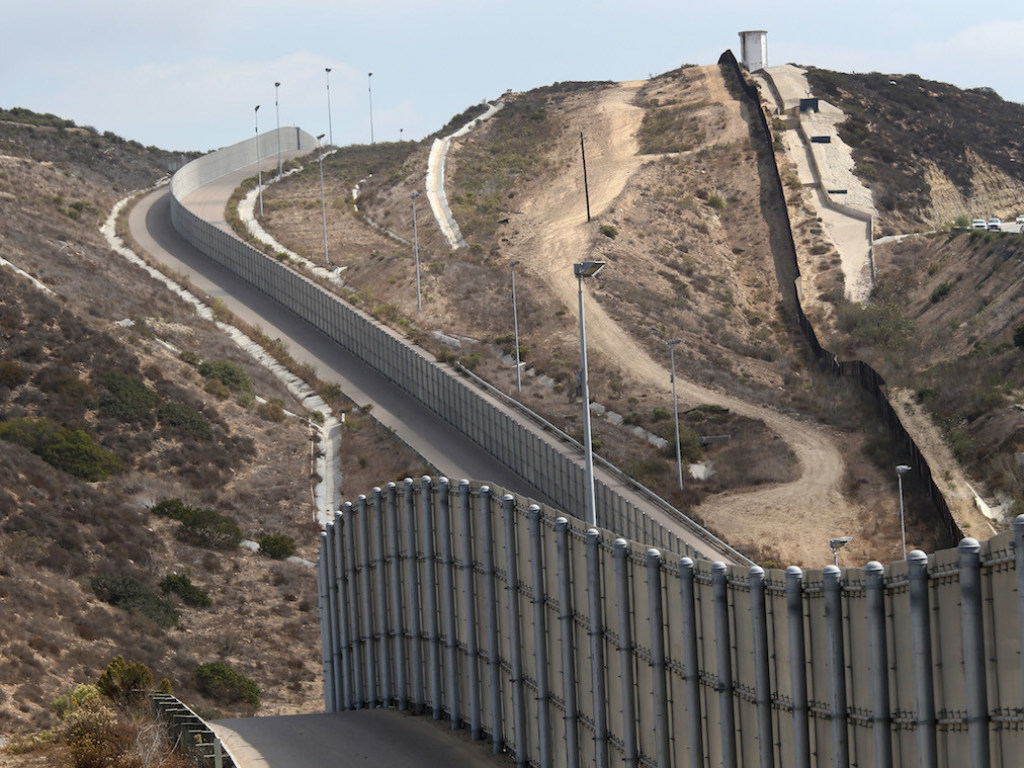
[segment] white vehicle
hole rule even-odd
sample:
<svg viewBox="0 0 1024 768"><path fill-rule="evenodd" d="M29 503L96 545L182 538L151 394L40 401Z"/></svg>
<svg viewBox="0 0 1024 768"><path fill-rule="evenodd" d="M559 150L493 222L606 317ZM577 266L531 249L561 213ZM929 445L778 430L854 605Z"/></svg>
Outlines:
<svg viewBox="0 0 1024 768"><path fill-rule="evenodd" d="M973 219L971 226L972 229L986 229L986 224L985 220L981 219Z"/></svg>
<svg viewBox="0 0 1024 768"><path fill-rule="evenodd" d="M990 231L1001 231L1002 227L1002 223L1000 219L993 217L988 220L987 229Z"/></svg>
<svg viewBox="0 0 1024 768"><path fill-rule="evenodd" d="M1024 225L1024 215L1018 215L1016 218L1016 223L1019 224Z"/></svg>

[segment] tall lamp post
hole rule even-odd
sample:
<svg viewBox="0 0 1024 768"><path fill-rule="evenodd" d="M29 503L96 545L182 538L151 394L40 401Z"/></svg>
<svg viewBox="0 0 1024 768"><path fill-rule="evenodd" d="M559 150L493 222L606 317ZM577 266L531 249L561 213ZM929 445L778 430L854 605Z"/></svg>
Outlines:
<svg viewBox="0 0 1024 768"><path fill-rule="evenodd" d="M259 136L258 123L258 111L261 105L256 105L254 110L255 118L255 133L256 151L258 178L258 189L260 216L263 217L262 183L261 170L261 160Z"/></svg>
<svg viewBox="0 0 1024 768"><path fill-rule="evenodd" d="M322 214L325 262L329 267L330 263L328 253L328 239L326 215L325 192L323 168L323 157L321 141L324 137L324 133L316 136L318 144L321 188Z"/></svg>
<svg viewBox="0 0 1024 768"><path fill-rule="evenodd" d="M421 308L420 269L418 251L418 234L416 208L416 200L419 195L419 191L411 194L413 213L414 235L414 254L416 270L417 302L417 312L421 312Z"/></svg>
<svg viewBox="0 0 1024 768"><path fill-rule="evenodd" d="M670 348L671 366L671 375L672 391L674 411L675 435L675 442L677 465L678 485L680 490L684 489L681 455L679 424L678 402L676 392L676 376L674 358L674 352L675 348L682 340L677 338L666 342Z"/></svg>
<svg viewBox="0 0 1024 768"><path fill-rule="evenodd" d="M910 471L912 467L905 464L896 465L896 470L898 478L899 498L899 517L901 529L902 555L902 559L905 560L907 556L906 547L905 519L904 514L903 484L902 478L904 474Z"/></svg>
<svg viewBox="0 0 1024 768"><path fill-rule="evenodd" d="M595 491L589 398L583 291L583 278L595 276L607 263L600 261L585 261L574 264L574 273L578 280L581 358L581 385L583 402L584 440L586 483L585 487L587 524L596 527L596 495Z"/></svg>
<svg viewBox="0 0 1024 768"><path fill-rule="evenodd" d="M515 354L517 381L517 391L521 392L521 366L516 297L515 278L515 267L522 262L519 260L513 260L510 265L511 271L511 285L514 325L514 332Z"/></svg>
<svg viewBox="0 0 1024 768"><path fill-rule="evenodd" d="M370 132L371 146L374 142L373 118L372 105L372 71L368 75L368 88L369 110Z"/></svg>
<svg viewBox="0 0 1024 768"><path fill-rule="evenodd" d="M330 67L325 67L327 95L329 126L329 131L328 133L330 146L333 146L333 133L331 117L331 104L330 93L329 76L331 71L332 71Z"/></svg>
<svg viewBox="0 0 1024 768"><path fill-rule="evenodd" d="M278 97L280 82L275 82L275 105L277 132L278 162L278 176L281 176L283 168L282 163L282 151L280 129L279 102Z"/></svg>

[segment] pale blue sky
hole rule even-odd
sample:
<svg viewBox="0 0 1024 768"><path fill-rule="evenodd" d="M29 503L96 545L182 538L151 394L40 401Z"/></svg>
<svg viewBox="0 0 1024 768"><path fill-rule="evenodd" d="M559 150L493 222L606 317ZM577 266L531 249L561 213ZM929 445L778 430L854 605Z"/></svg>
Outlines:
<svg viewBox="0 0 1024 768"><path fill-rule="evenodd" d="M169 150L209 150L247 138L255 132L257 103L260 131L280 125L297 125L314 134L332 132L336 144L369 143L371 124L376 142L423 138L469 106L498 97L507 89L519 91L569 80L634 80L667 71L686 63L713 64L727 48L740 57L738 32L751 29L768 30L768 64L803 63L842 71L912 73L964 87L990 86L1008 100L1024 102L1024 7L1019 3L987 2L976 13L962 3L861 0L857 3L743 2L694 3L683 0L431 0L308 0L304 3L227 0L33 0L0 0L0 107L28 107ZM330 124L325 67L330 67ZM275 80L281 83L275 111Z"/></svg>

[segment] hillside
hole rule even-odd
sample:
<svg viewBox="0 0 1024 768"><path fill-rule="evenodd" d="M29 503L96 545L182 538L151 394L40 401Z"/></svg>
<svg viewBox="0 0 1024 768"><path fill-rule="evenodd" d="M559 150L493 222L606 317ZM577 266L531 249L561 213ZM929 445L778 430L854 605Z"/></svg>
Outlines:
<svg viewBox="0 0 1024 768"><path fill-rule="evenodd" d="M854 384L820 374L783 304L760 169L774 159L759 156L750 138L750 119L718 66L687 66L638 83L565 83L501 97L505 108L452 145L447 166L448 195L469 247L452 251L420 199L414 236L412 194L422 190L430 140L342 148L325 159L331 265L343 271L346 297L447 361L457 359L572 434L582 434L580 406L572 397L580 347L573 262L599 258L609 265L586 291L591 390L596 400L622 419L595 419L596 450L764 564L818 567L830 562L829 537L853 535L840 564L896 559L900 547L894 465L906 459ZM174 522L147 511L161 498L178 498L235 518L245 539L288 532L307 561L316 557L316 530L309 519L309 425L285 388L182 302L111 251L96 229L120 196L153 183L184 158L39 115L0 113L0 256L42 284L0 267L0 426L47 418L112 454L123 467L105 479L76 479L26 448L4 441L0 462L0 601L8 618L0 633L0 735L44 727L50 702L74 683L93 681L117 653L145 663L201 708L222 706L199 695L191 673L199 662L224 660L260 683L264 713L319 710L322 702L314 574L303 564L276 561L244 549L217 551L181 541ZM1014 334L1024 323L1021 284L1024 237L941 229L963 215L1012 215L1024 208L1018 109L985 92L959 92L909 76L849 76L815 70L815 91L852 115L846 130L862 177L874 193L883 234L926 233L875 245L877 284L869 302L855 306L837 297L833 253L820 228L803 225L801 248L822 258L804 265L804 290L833 308L813 317L822 343L842 358L870 361L922 429L944 429L943 446L992 502L1024 504L1022 356ZM265 190L263 226L289 247L314 259L323 257L318 166L310 162L302 172ZM214 600L211 608L194 608L171 596L181 624L168 628L99 600L96 578L127 577L154 590L167 575L186 576ZM420 469L370 419L352 412L342 453L348 494ZM652 447L633 427L673 437L668 339L674 339L685 458L709 471L676 489L673 453ZM922 489L907 481L908 544L928 550L951 544L935 535ZM518 394L512 365L510 274L514 260L522 351L529 371ZM204 375L203 360L243 371L253 390L234 391ZM813 225L805 190L787 189L793 221ZM417 238L422 269L423 312L418 314L411 244ZM477 104L437 133L445 136L483 111ZM977 516L968 533L985 538L988 525Z"/></svg>
<svg viewBox="0 0 1024 768"><path fill-rule="evenodd" d="M198 665L220 661L255 681L262 692L262 712L318 711L321 700L318 598L310 565L273 559L239 546L214 546L206 533L191 537L175 520L148 512L161 499L178 498L195 508L217 512L211 531L231 519L244 540L257 541L267 534L290 535L301 558L316 560L319 533L310 508L310 431L305 412L279 381L165 287L112 251L98 229L125 190L157 182L173 156L79 128L0 121L0 431L0 602L4 617L0 635L0 738L50 726L50 703L77 684L93 682L117 654L145 664L197 708L230 715L249 708L201 696L193 673ZM390 454L386 471L396 476L415 472L419 464L371 421L352 413L344 472L362 487L379 478L365 474L359 457ZM159 587L168 578L206 593L212 605L198 607Z"/></svg>

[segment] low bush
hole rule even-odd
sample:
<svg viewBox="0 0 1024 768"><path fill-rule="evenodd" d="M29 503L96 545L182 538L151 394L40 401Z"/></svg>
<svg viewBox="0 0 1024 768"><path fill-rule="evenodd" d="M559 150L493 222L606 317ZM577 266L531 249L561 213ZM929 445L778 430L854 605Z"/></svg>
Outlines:
<svg viewBox="0 0 1024 768"><path fill-rule="evenodd" d="M157 403L158 395L139 379L119 371L109 371L102 377L101 384L103 389L99 399L99 409L102 414L115 418L123 422L141 422L147 420Z"/></svg>
<svg viewBox="0 0 1024 768"><path fill-rule="evenodd" d="M140 662L127 662L122 655L117 655L98 679L96 685L99 691L121 709L127 710L144 702L153 685L153 675L147 666Z"/></svg>
<svg viewBox="0 0 1024 768"><path fill-rule="evenodd" d="M289 536L281 534L267 534L260 538L259 543L259 552L275 559L285 559L292 556L295 552L294 540Z"/></svg>
<svg viewBox="0 0 1024 768"><path fill-rule="evenodd" d="M160 501L149 510L154 514L171 518L181 523L175 533L179 539L196 546L225 550L237 547L242 541L241 529L233 518L208 508L193 507L176 498L171 498Z"/></svg>
<svg viewBox="0 0 1024 768"><path fill-rule="evenodd" d="M109 604L127 611L145 616L160 626L165 628L178 626L179 614L172 604L152 590L149 586L131 576L95 576L91 581L92 590L100 600Z"/></svg>
<svg viewBox="0 0 1024 768"><path fill-rule="evenodd" d="M222 662L214 662L201 665L195 669L195 678L200 692L217 702L225 704L244 703L256 710L260 705L260 692L258 686L254 681L231 668Z"/></svg>
<svg viewBox="0 0 1024 768"><path fill-rule="evenodd" d="M185 403L176 401L162 403L157 410L157 417L161 425L173 431L207 441L213 439L213 431L209 421L203 414Z"/></svg>
<svg viewBox="0 0 1024 768"><path fill-rule="evenodd" d="M105 479L123 468L123 462L115 454L96 445L92 438L82 430L67 430L49 419L14 419L0 425L0 440L17 444L29 450L57 469L89 482L93 482Z"/></svg>
<svg viewBox="0 0 1024 768"><path fill-rule="evenodd" d="M174 593L187 604L194 607L210 607L213 602L208 593L204 590L195 586L185 574L169 574L160 581L159 587L164 595Z"/></svg>
<svg viewBox="0 0 1024 768"><path fill-rule="evenodd" d="M242 367L236 363L229 361L202 361L198 367L199 373L208 380L218 380L233 392L253 393L254 388L250 381L248 376Z"/></svg>

